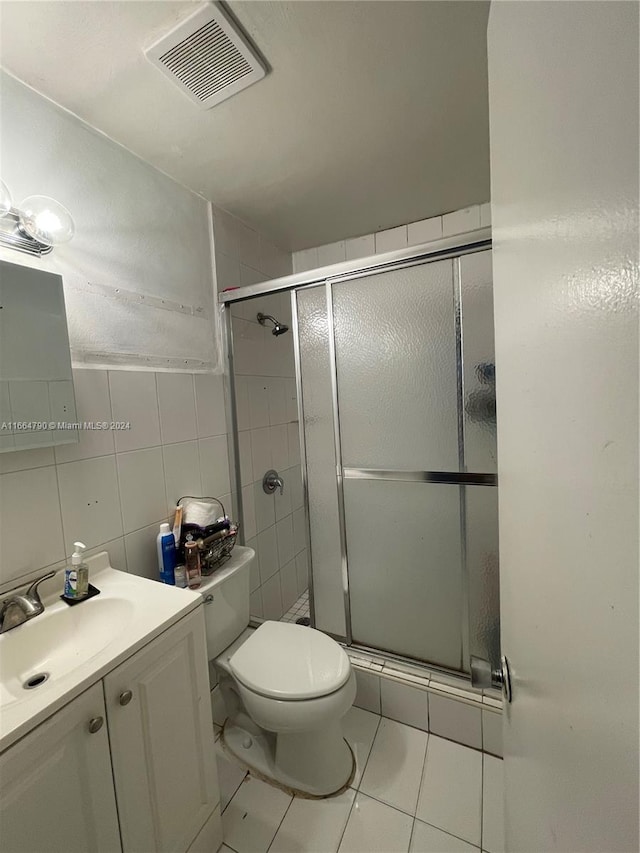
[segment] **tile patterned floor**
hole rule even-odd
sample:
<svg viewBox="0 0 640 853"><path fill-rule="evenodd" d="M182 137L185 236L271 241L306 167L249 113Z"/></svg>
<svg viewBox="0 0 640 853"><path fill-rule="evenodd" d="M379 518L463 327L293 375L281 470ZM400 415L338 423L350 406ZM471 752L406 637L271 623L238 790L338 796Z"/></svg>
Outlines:
<svg viewBox="0 0 640 853"><path fill-rule="evenodd" d="M298 618L304 617L309 618L310 613L309 602L309 594L307 589L298 599L291 608L281 617L280 621L295 623Z"/></svg>
<svg viewBox="0 0 640 853"><path fill-rule="evenodd" d="M503 777L500 759L353 706L344 719L344 732L356 755L357 769L352 788L337 797L316 801L294 798L246 773L216 745L222 799L224 843L220 853L406 853L504 853L502 801Z"/></svg>

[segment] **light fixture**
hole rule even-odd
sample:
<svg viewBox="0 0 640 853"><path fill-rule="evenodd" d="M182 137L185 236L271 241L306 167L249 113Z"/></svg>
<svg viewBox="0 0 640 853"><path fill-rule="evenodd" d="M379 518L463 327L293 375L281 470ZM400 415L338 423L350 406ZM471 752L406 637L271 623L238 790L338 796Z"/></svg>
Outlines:
<svg viewBox="0 0 640 853"><path fill-rule="evenodd" d="M75 233L74 221L68 210L56 200L46 196L28 196L18 208L11 205L11 196L5 184L0 181L0 236L0 244L30 254L40 256L50 253L54 246L70 241Z"/></svg>

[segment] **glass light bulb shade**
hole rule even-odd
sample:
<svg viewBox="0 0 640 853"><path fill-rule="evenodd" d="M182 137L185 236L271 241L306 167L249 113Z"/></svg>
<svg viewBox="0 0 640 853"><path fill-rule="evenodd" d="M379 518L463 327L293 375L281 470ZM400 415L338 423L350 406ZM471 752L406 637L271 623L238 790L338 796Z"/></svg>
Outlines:
<svg viewBox="0 0 640 853"><path fill-rule="evenodd" d="M54 246L70 241L75 234L75 224L69 211L56 200L46 196L30 196L24 200L20 206L20 228L34 239L48 246Z"/></svg>
<svg viewBox="0 0 640 853"><path fill-rule="evenodd" d="M0 179L0 217L4 217L12 208L12 199L10 191L4 182Z"/></svg>

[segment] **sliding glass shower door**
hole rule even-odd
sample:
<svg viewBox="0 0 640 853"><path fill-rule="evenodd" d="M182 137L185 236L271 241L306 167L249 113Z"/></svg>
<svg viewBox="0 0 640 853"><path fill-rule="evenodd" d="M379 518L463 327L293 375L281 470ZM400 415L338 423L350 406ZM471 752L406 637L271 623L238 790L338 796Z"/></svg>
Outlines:
<svg viewBox="0 0 640 853"><path fill-rule="evenodd" d="M495 660L499 652L497 604L497 517L495 495L495 415L490 258L487 252L332 281L297 293L300 370L305 440L316 626L346 637L351 643L458 671L468 671L469 652ZM336 619L336 608L343 606L344 616Z"/></svg>

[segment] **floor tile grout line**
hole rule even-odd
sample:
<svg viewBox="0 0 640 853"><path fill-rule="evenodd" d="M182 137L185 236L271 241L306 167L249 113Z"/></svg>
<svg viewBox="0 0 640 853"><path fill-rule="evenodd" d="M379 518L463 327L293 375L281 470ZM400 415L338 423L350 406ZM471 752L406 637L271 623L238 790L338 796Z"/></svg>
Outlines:
<svg viewBox="0 0 640 853"><path fill-rule="evenodd" d="M429 740L429 733L426 731L427 738L425 744L425 754L423 759L423 763L414 812L410 812L386 801L368 792L361 788L362 783L364 779L364 772L363 772L358 789L365 795L406 815L415 819L419 801L419 797L422 785L422 781L426 764L426 756ZM367 766L375 744L375 736L367 761ZM376 732L376 737L379 730L379 726ZM383 719L381 716L380 725ZM418 729L416 731L423 731Z"/></svg>
<svg viewBox="0 0 640 853"><path fill-rule="evenodd" d="M362 769L356 790L358 792L360 791L362 782L364 778L366 769L368 765L374 745L381 723L382 719L382 715L378 715L378 720L374 734L371 742L371 746L368 752L366 760Z"/></svg>
<svg viewBox="0 0 640 853"><path fill-rule="evenodd" d="M420 818L416 817L415 820L436 829L441 832L451 837L461 841L475 849L481 850L481 847L475 844L467 839L453 833L428 821L424 820Z"/></svg>
<svg viewBox="0 0 640 853"><path fill-rule="evenodd" d="M238 792L240 788L245 781L247 776L248 770L238 784L234 791L232 795L225 806L221 811L221 815L224 813Z"/></svg>
<svg viewBox="0 0 640 853"><path fill-rule="evenodd" d="M354 791L354 796L341 834L336 848L335 853L339 853L340 848L350 820L359 792L356 788Z"/></svg>
<svg viewBox="0 0 640 853"><path fill-rule="evenodd" d="M280 829L293 803L295 796L290 796L290 800L279 824L265 852L266 853L270 850Z"/></svg>
<svg viewBox="0 0 640 853"><path fill-rule="evenodd" d="M428 757L429 753L429 749L431 741L431 734L429 731L427 734L427 740L424 759L423 763L422 772L418 789L418 796L416 806L416 818L422 792L426 775Z"/></svg>
<svg viewBox="0 0 640 853"><path fill-rule="evenodd" d="M415 823L416 825L417 818L414 816L412 824L411 831L409 839L408 851L410 851L412 845L415 828Z"/></svg>
<svg viewBox="0 0 640 853"><path fill-rule="evenodd" d="M485 761L484 752L482 753L481 770L481 779L480 802L480 847L483 848L484 844L484 780L485 776L484 771Z"/></svg>

